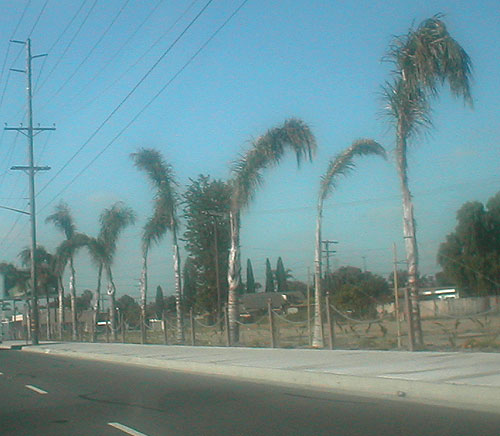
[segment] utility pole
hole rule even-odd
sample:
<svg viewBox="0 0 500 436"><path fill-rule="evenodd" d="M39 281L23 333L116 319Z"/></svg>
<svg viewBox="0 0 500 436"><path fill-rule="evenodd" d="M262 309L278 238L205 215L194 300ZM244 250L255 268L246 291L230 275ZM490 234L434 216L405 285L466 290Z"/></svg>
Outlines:
<svg viewBox="0 0 500 436"><path fill-rule="evenodd" d="M330 244L337 244L338 242L339 241L327 240L321 240L322 244L324 244L325 248L321 251L326 254L326 264L325 279L330 272L330 255L332 255L337 252L336 251L336 250L329 250Z"/></svg>
<svg viewBox="0 0 500 436"><path fill-rule="evenodd" d="M24 134L28 139L28 166L14 166L10 168L13 170L21 170L26 172L29 177L29 190L30 202L31 246L30 255L31 261L30 270L32 294L31 317L30 327L32 331L31 336L33 345L39 345L39 320L38 303L37 280L37 271L35 259L36 243L36 220L35 197L35 184L34 177L36 172L51 169L48 167L38 167L34 165L33 137L41 131L50 130L55 130L55 127L33 127L32 90L32 60L41 57L46 56L46 54L32 56L31 51L31 41L28 37L27 41L10 40L14 43L25 45L26 51L26 70L11 69L12 71L19 72L26 74L27 80L27 105L28 127L5 127L5 130L15 130Z"/></svg>

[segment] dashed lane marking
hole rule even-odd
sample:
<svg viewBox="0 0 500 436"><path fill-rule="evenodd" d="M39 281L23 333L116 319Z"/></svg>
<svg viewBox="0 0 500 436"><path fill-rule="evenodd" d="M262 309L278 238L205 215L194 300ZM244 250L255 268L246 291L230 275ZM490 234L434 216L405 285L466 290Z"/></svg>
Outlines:
<svg viewBox="0 0 500 436"><path fill-rule="evenodd" d="M40 394L48 394L48 392L41 389L35 386L31 385L25 385L25 387L31 390Z"/></svg>
<svg viewBox="0 0 500 436"><path fill-rule="evenodd" d="M115 422L109 422L108 425L124 432L132 436L149 436L145 434L134 429L119 423Z"/></svg>

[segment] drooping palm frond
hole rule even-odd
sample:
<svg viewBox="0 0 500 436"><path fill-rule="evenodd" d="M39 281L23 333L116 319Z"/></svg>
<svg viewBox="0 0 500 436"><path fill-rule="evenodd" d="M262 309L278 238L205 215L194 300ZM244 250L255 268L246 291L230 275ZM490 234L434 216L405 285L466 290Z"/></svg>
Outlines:
<svg viewBox="0 0 500 436"><path fill-rule="evenodd" d="M178 196L176 192L177 184L172 166L166 162L158 150L152 149L142 148L138 152L130 154L136 167L145 172L155 190L153 216L145 227L143 237L143 244L145 238L151 237L151 241L158 242L168 230L177 225L176 210L178 202Z"/></svg>
<svg viewBox="0 0 500 436"><path fill-rule="evenodd" d="M411 29L406 35L395 37L390 46L387 59L394 64L403 81L412 89L420 89L436 97L440 85L447 81L452 94L458 97L463 97L467 103L472 104L470 85L472 66L470 58L463 48L450 36L444 23L441 19L443 15L439 14L424 21L415 29Z"/></svg>
<svg viewBox="0 0 500 436"><path fill-rule="evenodd" d="M339 178L348 174L355 166L354 159L359 156L368 155L377 155L385 158L386 154L385 150L380 144L373 140L369 139L360 139L355 141L347 149L340 153L333 159L329 163L326 173L321 177L319 198L322 202L336 186Z"/></svg>
<svg viewBox="0 0 500 436"><path fill-rule="evenodd" d="M119 236L126 227L135 223L135 214L133 210L122 202L117 202L109 208L103 211L100 217L100 222L101 226L98 239L101 244L100 249L104 248L104 259L108 265L112 263L116 248L116 244Z"/></svg>
<svg viewBox="0 0 500 436"><path fill-rule="evenodd" d="M305 159L312 160L317 147L315 138L310 129L302 120L292 118L285 121L282 126L271 128L263 135L253 141L249 150L233 163L232 169L233 207L240 209L248 204L253 197L257 188L262 182L262 170L277 165L283 157L288 147L295 152L298 166Z"/></svg>
<svg viewBox="0 0 500 436"><path fill-rule="evenodd" d="M46 223L53 223L56 228L64 233L67 239L69 239L75 234L76 228L74 220L68 205L63 201L55 206L55 212L51 215L48 216L45 220Z"/></svg>
<svg viewBox="0 0 500 436"><path fill-rule="evenodd" d="M395 129L400 129L401 136L407 139L421 132L421 130L432 126L431 116L431 109L426 96L420 89L413 89L406 87L400 77L391 82L387 82L382 88L382 97L384 104L384 114L394 126Z"/></svg>
<svg viewBox="0 0 500 436"><path fill-rule="evenodd" d="M56 261L55 269L61 274L63 273L66 266L71 257L73 256L76 251L83 247L88 247L90 243L91 238L85 234L76 232L78 233L74 233L72 237L61 242L57 248L55 253Z"/></svg>

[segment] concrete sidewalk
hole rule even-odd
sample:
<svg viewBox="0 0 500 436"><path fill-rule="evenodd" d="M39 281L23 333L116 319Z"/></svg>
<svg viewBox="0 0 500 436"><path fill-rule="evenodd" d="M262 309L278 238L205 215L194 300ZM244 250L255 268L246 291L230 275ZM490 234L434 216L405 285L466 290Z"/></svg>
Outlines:
<svg viewBox="0 0 500 436"><path fill-rule="evenodd" d="M500 413L500 353L449 352L360 351L356 350L333 350L273 349L206 347L120 344L64 343L43 343L38 346L27 346L18 341L0 343L0 348L21 347L23 351L50 354L182 371L240 378L260 382L289 384L326 390L341 391L359 395L396 399Z"/></svg>

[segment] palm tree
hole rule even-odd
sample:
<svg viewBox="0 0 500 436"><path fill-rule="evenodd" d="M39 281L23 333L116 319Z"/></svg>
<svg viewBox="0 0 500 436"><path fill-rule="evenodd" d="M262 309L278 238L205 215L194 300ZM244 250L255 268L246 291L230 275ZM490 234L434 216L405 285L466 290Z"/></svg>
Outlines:
<svg viewBox="0 0 500 436"><path fill-rule="evenodd" d="M282 125L271 129L251 143L250 149L234 163L232 170L232 194L230 214L230 221L231 243L228 267L228 307L230 340L233 344L238 342L239 334L237 322L239 314L238 301L238 293L241 283L240 249L239 245L240 233L240 217L242 209L248 206L262 180L262 170L278 165L288 149L295 152L298 167L304 158L311 160L316 150L316 141L309 127L302 121L298 119L288 119Z"/></svg>
<svg viewBox="0 0 500 436"><path fill-rule="evenodd" d="M153 215L145 226L143 237L143 272L145 259L145 242L148 248L151 241L158 243L169 230L172 234L174 266L177 325L176 340L180 343L184 342L183 317L181 304L182 300L181 265L177 236L178 228L178 220L176 214L178 199L176 191L177 185L172 166L165 162L160 152L154 149L141 148L138 152L130 154L135 166L140 170L145 172L155 191ZM145 312L146 292L146 280L142 285L144 296L142 300Z"/></svg>
<svg viewBox="0 0 500 436"><path fill-rule="evenodd" d="M385 151L383 147L376 142L370 139L362 139L354 141L352 145L337 155L334 159L330 160L326 173L321 178L317 207L317 216L315 242L315 295L314 320L313 347L319 348L324 346L324 341L322 315L322 298L323 294L321 285L322 269L321 257L322 223L323 206L326 199L333 191L337 186L339 179L353 170L355 166L354 161L358 156L369 155L378 155L385 158Z"/></svg>
<svg viewBox="0 0 500 436"><path fill-rule="evenodd" d="M116 288L112 273L112 267L117 246L118 237L126 227L135 223L135 215L134 211L122 202L117 202L109 208L103 211L100 216L100 231L97 238L89 238L87 245L92 259L98 266L98 282L96 292L94 308L94 321L97 321L97 317L99 306L100 290L103 270L106 273L108 284L107 292L110 299L110 318L113 340L117 339L116 322Z"/></svg>
<svg viewBox="0 0 500 436"><path fill-rule="evenodd" d="M46 223L53 223L55 227L65 235L67 242L75 236L76 230L75 222L68 205L62 201L57 205L55 207L55 212L47 217L45 220ZM72 327L72 340L77 341L77 322L76 299L76 277L74 265L74 252L70 252L68 257L70 268L69 288L71 301ZM64 321L63 292L63 288L61 285L60 290L61 290L59 298L59 334L62 335L62 325Z"/></svg>
<svg viewBox="0 0 500 436"><path fill-rule="evenodd" d="M388 82L382 90L387 113L394 126L396 133L396 162L402 194L404 238L408 268L408 285L410 296L411 315L409 319L409 348L414 350L416 339L421 346L423 341L418 304L418 256L413 205L408 184L407 163L407 149L409 141L422 129L431 126L430 111L430 100L438 95L440 85L447 81L454 96L463 97L465 102L472 104L470 89L471 61L464 49L450 36L439 14L422 22L416 29L412 29L405 35L394 38L390 47L387 59L394 67L392 82ZM416 327L417 338L413 335Z"/></svg>

